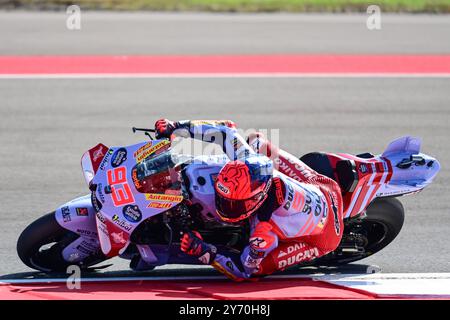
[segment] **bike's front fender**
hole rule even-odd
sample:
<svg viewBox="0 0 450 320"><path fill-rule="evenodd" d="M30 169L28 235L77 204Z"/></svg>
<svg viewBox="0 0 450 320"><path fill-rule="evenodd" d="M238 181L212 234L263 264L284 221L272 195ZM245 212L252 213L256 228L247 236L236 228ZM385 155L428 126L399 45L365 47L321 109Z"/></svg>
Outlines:
<svg viewBox="0 0 450 320"><path fill-rule="evenodd" d="M75 199L60 206L55 212L55 216L58 223L64 228L78 234L83 237L98 239L95 217L96 213L91 202L91 195L87 195Z"/></svg>

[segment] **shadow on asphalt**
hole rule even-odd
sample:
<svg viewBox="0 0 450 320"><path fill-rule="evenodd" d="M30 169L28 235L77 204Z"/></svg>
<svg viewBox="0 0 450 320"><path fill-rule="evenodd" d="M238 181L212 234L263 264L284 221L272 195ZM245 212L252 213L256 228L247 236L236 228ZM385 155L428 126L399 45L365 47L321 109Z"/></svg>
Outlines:
<svg viewBox="0 0 450 320"><path fill-rule="evenodd" d="M222 275L213 268L200 268L164 269L156 269L149 271L141 271L139 272L130 270L110 271L104 271L109 265L102 269L96 269L82 272L81 277L90 278L139 278L146 277L150 278L169 277L177 278L213 276ZM294 275L311 276L327 274L359 274L374 273L382 271L378 266L361 264L350 264L342 266L332 266L292 268L273 275ZM22 272L24 273L13 273L0 276L0 280L37 279L66 279L69 273Z"/></svg>

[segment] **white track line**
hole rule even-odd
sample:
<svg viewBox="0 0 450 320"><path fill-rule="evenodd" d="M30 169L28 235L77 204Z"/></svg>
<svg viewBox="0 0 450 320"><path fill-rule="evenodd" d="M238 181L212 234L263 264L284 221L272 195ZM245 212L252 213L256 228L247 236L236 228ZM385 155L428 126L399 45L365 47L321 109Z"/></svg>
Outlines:
<svg viewBox="0 0 450 320"><path fill-rule="evenodd" d="M354 289L362 290L368 292L373 293L386 298L392 297L419 298L450 298L450 273L413 273L409 274L384 274L362 275L338 275L321 277L320 280L330 283Z"/></svg>
<svg viewBox="0 0 450 320"><path fill-rule="evenodd" d="M119 277L87 278L81 278L79 282L114 282L137 281L182 281L191 280L195 281L200 280L227 280L227 278L218 274L217 276L174 276L170 277L166 276L132 277ZM68 279L64 278L54 278L48 279L44 278L42 279L14 279L0 280L0 285L17 284L38 284L61 283L66 283L68 280L72 281L72 278ZM317 280L313 279L318 275L313 276L309 275L276 275L265 277L271 279L292 279L303 278Z"/></svg>
<svg viewBox="0 0 450 320"><path fill-rule="evenodd" d="M111 79L141 79L154 79L177 78L185 79L200 78L450 78L450 73L174 73L170 74L166 73L155 73L129 74L125 73L109 74L92 74L88 73L86 74L0 74L0 79Z"/></svg>
<svg viewBox="0 0 450 320"><path fill-rule="evenodd" d="M304 278L323 281L337 282L352 281L359 281L392 280L443 280L450 279L450 273L420 273L388 274L377 273L373 274L328 274L320 273L308 275L303 274L297 275L273 275L264 278L269 279L291 279ZM103 277L99 278L85 277L86 278L81 277L81 282L109 282L140 281L168 281L191 280L227 280L224 276L218 275L216 276L158 276L136 277ZM43 278L39 279L10 279L0 280L0 284L10 284L63 283L67 282L67 278Z"/></svg>

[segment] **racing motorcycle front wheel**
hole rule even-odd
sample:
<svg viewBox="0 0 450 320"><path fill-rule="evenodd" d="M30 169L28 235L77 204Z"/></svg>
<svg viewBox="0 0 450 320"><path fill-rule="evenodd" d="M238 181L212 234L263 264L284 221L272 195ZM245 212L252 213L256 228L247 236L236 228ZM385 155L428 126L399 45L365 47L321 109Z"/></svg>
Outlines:
<svg viewBox="0 0 450 320"><path fill-rule="evenodd" d="M96 264L107 259L101 252L89 257L79 263L69 262L64 259L62 253L65 248L80 236L75 233L67 230L60 226L55 217L55 211L43 216L32 223L21 233L17 242L17 252L22 262L29 267L33 269L45 272L65 272L68 266L76 264L83 268Z"/></svg>

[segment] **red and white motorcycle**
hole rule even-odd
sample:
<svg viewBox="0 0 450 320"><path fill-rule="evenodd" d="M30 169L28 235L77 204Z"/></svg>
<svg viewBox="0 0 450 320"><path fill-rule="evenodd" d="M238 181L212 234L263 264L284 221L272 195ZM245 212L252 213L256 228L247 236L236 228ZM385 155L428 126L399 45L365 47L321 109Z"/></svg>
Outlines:
<svg viewBox="0 0 450 320"><path fill-rule="evenodd" d="M226 156L190 156L176 153L168 140L153 140L129 146L107 147L100 143L82 156L82 169L91 194L73 200L31 223L18 238L17 249L19 257L30 268L46 272L66 270L67 266L75 264L87 269L95 269L94 265L116 256L131 260L130 267L135 270L149 270L165 264L199 264L198 260L181 252L179 248L179 233L187 228L198 230L206 242L238 250L242 249L248 242L248 225L232 225L221 222L216 217L214 199L214 179L221 168L228 160ZM318 265L339 265L362 259L379 251L395 239L402 227L404 219L404 209L397 197L418 192L430 184L440 169L440 163L435 159L420 152L420 140L412 137L402 137L390 143L386 150L380 155L364 154L354 155L343 153L310 153L301 157L302 161L315 170L337 181L341 187L344 201L345 226L341 243L335 251L308 264ZM289 169L280 165L279 170L289 176ZM161 177L160 173L170 171L170 178ZM145 131L150 136L151 129L132 129Z"/></svg>

